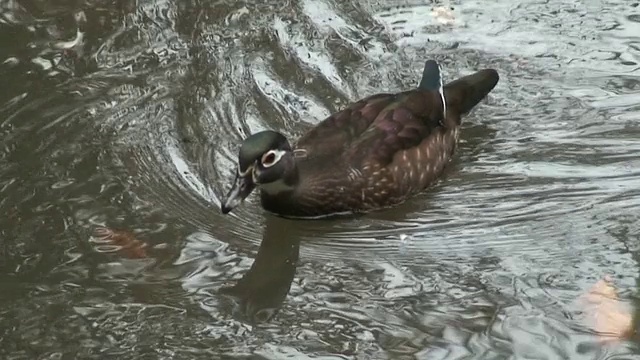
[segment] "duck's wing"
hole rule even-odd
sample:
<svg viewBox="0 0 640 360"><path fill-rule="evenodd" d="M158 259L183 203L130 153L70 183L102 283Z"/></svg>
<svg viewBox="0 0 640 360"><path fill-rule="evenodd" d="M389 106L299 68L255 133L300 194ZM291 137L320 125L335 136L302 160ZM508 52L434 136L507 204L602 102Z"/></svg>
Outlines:
<svg viewBox="0 0 640 360"><path fill-rule="evenodd" d="M307 158L316 158L327 156L335 156L342 153L347 148L367 130L379 115L387 106L395 101L397 94L387 93L383 93L370 96L353 103L348 106L344 109L329 116L297 140L295 148L301 151L303 156Z"/></svg>
<svg viewBox="0 0 640 360"><path fill-rule="evenodd" d="M452 129L459 125L461 115L466 114L486 96L495 86L498 80L498 75L496 71L491 69L485 69L456 80L443 87L420 88L399 94L379 112L371 124L357 139L352 142L347 156L354 161L374 160L380 165L385 166L392 162L396 153L420 146L429 146L422 141L439 128L443 130ZM423 79L429 75L425 74ZM446 100L444 105L442 99Z"/></svg>
<svg viewBox="0 0 640 360"><path fill-rule="evenodd" d="M379 112L369 127L356 139L351 143L346 155L354 164L361 163L368 159L373 160L384 166L392 161L395 154L399 151L416 147L437 128L442 126L442 105L436 103L440 99L432 93L419 90L413 90L397 95L393 102Z"/></svg>
<svg viewBox="0 0 640 360"><path fill-rule="evenodd" d="M425 64L421 80L417 88L419 92L432 95L422 97L414 92L376 94L351 104L345 109L333 114L321 122L297 141L296 148L305 150L306 156L317 158L325 155L336 155L348 148L355 142L361 145L362 141L361 136L370 129L374 122L386 122L379 119L391 111L392 115L395 108L403 108L406 103L427 101L422 108L417 109L418 113L424 112L425 108L436 107L436 115L446 113L446 104L444 97L440 65L433 60L428 60ZM436 104L433 104L430 100L435 100Z"/></svg>

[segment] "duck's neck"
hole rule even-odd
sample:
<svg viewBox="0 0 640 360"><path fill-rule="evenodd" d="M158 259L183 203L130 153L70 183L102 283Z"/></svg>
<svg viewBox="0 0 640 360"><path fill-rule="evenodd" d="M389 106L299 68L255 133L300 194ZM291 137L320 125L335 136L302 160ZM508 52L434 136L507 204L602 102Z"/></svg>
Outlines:
<svg viewBox="0 0 640 360"><path fill-rule="evenodd" d="M284 179L280 179L270 183L265 184L261 184L260 188L262 192L269 196L278 196L287 193L292 192L295 188L295 186L288 183Z"/></svg>
<svg viewBox="0 0 640 360"><path fill-rule="evenodd" d="M261 193L268 196L273 197L277 197L285 195L294 192L299 182L299 178L298 169L295 163L291 162L288 167L287 171L285 172L283 177L273 182L260 185Z"/></svg>
<svg viewBox="0 0 640 360"><path fill-rule="evenodd" d="M299 182L299 177L297 168L291 168L291 170L286 173L284 177L272 183L260 185L261 203L266 210L277 214L291 212L296 206L296 192Z"/></svg>

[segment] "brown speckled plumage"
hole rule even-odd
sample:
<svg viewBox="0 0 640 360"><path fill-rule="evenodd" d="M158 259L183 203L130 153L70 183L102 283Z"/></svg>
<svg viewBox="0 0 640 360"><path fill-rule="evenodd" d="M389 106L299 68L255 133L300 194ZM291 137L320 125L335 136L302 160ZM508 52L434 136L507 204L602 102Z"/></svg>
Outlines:
<svg viewBox="0 0 640 360"><path fill-rule="evenodd" d="M447 84L443 89L446 105L446 116L443 118L443 105L438 89L426 89L421 87L408 91L392 94L377 94L358 101L324 120L303 136L291 148L286 140L278 140L281 148L294 154L290 165L283 170L282 181L291 186L284 191L265 191L265 186L261 186L261 203L266 210L286 217L318 217L337 213L364 212L399 204L411 196L424 190L439 177L455 152L459 136L460 117L467 113L494 88L498 80L497 71L490 69L485 69Z"/></svg>

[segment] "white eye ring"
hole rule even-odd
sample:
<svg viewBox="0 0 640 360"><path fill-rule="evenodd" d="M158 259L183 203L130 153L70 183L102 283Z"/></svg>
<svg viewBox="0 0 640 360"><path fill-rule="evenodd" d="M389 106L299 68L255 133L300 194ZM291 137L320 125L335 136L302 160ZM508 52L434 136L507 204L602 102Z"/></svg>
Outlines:
<svg viewBox="0 0 640 360"><path fill-rule="evenodd" d="M270 150L263 155L261 159L261 163L264 168L268 168L273 166L279 162L284 154L285 154L285 151L279 150Z"/></svg>

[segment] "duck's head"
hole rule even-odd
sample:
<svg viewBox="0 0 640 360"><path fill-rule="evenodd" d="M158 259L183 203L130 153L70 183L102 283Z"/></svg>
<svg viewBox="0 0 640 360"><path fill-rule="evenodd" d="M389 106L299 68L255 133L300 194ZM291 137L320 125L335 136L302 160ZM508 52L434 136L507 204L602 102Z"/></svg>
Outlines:
<svg viewBox="0 0 640 360"><path fill-rule="evenodd" d="M223 214L227 214L244 200L256 187L260 187L268 193L272 194L293 189L297 176L293 152L287 138L278 132L268 130L253 134L244 140L239 151L236 175L233 186L222 203L221 209Z"/></svg>

